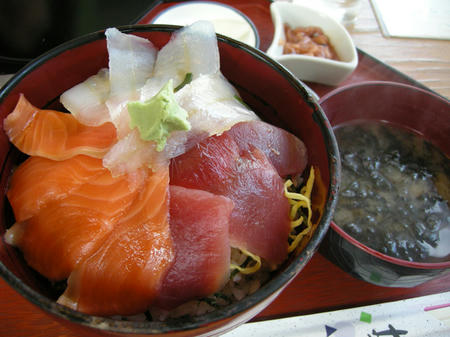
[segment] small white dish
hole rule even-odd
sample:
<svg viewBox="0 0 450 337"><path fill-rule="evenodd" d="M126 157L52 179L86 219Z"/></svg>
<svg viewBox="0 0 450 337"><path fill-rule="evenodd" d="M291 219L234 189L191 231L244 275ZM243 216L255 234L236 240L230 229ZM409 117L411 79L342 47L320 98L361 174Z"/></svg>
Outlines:
<svg viewBox="0 0 450 337"><path fill-rule="evenodd" d="M358 56L354 43L346 29L337 21L326 14L312 8L293 3L283 2L273 2L270 7L274 28L274 37L272 43L266 53L271 57L280 63L293 73L300 80L325 84L334 86L339 84L353 72L358 63ZM306 55L296 54L283 54L283 41L285 40L284 25L286 23L292 28L313 26L320 27L329 40L338 56L339 60L335 60Z"/></svg>
<svg viewBox="0 0 450 337"><path fill-rule="evenodd" d="M249 45L256 48L259 48L259 37L256 28L251 20L238 10L233 7L223 4L210 1L192 1L178 4L169 7L153 19L150 23L155 24L172 24L185 26L193 23L199 20L207 20L213 23L216 33L222 34Z"/></svg>

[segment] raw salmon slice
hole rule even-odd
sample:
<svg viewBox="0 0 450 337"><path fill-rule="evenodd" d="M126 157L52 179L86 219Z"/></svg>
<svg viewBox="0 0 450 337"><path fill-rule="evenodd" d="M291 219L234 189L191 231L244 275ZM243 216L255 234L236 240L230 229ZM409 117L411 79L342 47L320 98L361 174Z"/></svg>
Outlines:
<svg viewBox="0 0 450 337"><path fill-rule="evenodd" d="M254 147L249 151L240 151L238 146L230 134L225 133L220 136L209 137L189 151L171 160L171 184L190 188L199 189L229 197L235 204L231 217L230 232L230 241L232 246L246 250L263 258L274 267L284 261L287 256L288 242L288 236L290 231L289 208L288 200L283 195L284 182L262 151Z"/></svg>
<svg viewBox="0 0 450 337"><path fill-rule="evenodd" d="M64 198L48 202L37 214L25 221L17 223L10 228L6 235L6 239L21 249L28 264L50 280L59 280L66 279L78 263L86 257L90 256L102 243L104 238L114 227L119 220L126 212L142 187L145 175L141 171L137 172L133 178L123 175L114 179L106 168L102 174L92 179L72 191ZM135 177L140 173L141 177Z"/></svg>
<svg viewBox="0 0 450 337"><path fill-rule="evenodd" d="M14 173L11 179L7 196L14 212L15 218L17 222L22 222L33 216L50 201L64 198L75 189L107 171L102 164L102 160L83 155L79 155L63 161L56 161L40 157L31 157L21 164Z"/></svg>
<svg viewBox="0 0 450 337"><path fill-rule="evenodd" d="M230 217L234 204L229 198L200 190L196 190L172 185L170 189L170 230L174 242L175 260L163 282L162 287L157 300L154 304L160 308L171 309L187 301L208 296L220 290L229 278L230 262L230 250L229 231Z"/></svg>
<svg viewBox="0 0 450 337"><path fill-rule="evenodd" d="M106 123L99 126L87 126L79 123L71 114L50 110L41 110L34 106L21 94L15 109L4 119L4 129L11 142L21 151L29 155L44 157L49 159L58 160L64 160L79 154L83 154L98 158L102 158L103 156L116 141L116 129L112 123Z"/></svg>
<svg viewBox="0 0 450 337"><path fill-rule="evenodd" d="M89 257L79 263L68 279L68 287L58 302L83 312L98 315L129 315L144 312L157 295L163 279L172 263L173 257L173 249L168 220L169 204L168 185L169 181L168 168L150 174L146 180L143 187L137 197L128 209L126 214L107 236L99 249Z"/></svg>
<svg viewBox="0 0 450 337"><path fill-rule="evenodd" d="M252 146L257 148L263 152L274 166L281 177L285 177L289 175L293 175L302 174L307 164L308 159L306 147L302 141L292 134L282 129L261 121L249 121L239 123L235 125L227 132L231 135L238 145L241 150L249 150Z"/></svg>

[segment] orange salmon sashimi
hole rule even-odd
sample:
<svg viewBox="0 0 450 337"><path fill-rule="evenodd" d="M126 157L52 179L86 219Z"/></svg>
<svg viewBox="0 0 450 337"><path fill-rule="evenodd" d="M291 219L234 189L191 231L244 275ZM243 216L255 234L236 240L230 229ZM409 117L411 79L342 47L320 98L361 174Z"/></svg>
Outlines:
<svg viewBox="0 0 450 337"><path fill-rule="evenodd" d="M173 246L168 223L169 201L168 187L170 182L167 168L149 174L143 188L123 218L108 235L98 250L88 258L82 261L71 274L68 280L68 288L57 301L62 304L85 313L99 315L129 315L144 312L157 295L163 280L174 259Z"/></svg>
<svg viewBox="0 0 450 337"><path fill-rule="evenodd" d="M21 94L15 109L4 119L4 129L11 142L21 151L29 155L44 157L49 159L58 160L64 160L79 154L83 154L98 158L102 158L109 149L117 140L115 126L111 123L105 123L99 126L87 126L80 123L70 114L51 110L42 110L34 106Z"/></svg>
<svg viewBox="0 0 450 337"><path fill-rule="evenodd" d="M108 170L104 169L103 174L95 177L69 193L66 197L48 202L37 214L25 221L16 223L8 231L6 235L7 241L21 248L27 263L41 274L51 280L59 280L66 279L78 263L86 257L91 255L101 244L106 236L113 228L130 206L143 186L145 174L142 170L136 172L132 179L125 174L114 179Z"/></svg>
<svg viewBox="0 0 450 337"><path fill-rule="evenodd" d="M16 169L11 179L7 196L14 212L16 222L22 222L37 214L49 201L61 199L65 197L75 189L90 180L94 179L108 171L103 166L101 159L93 158L88 156L81 155L62 161L56 161L40 157L30 157Z"/></svg>

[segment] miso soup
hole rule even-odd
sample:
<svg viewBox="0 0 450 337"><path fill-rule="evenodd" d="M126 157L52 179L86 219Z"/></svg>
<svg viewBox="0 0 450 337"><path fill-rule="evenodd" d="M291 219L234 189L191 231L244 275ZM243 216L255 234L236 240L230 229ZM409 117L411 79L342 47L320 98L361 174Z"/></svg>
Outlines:
<svg viewBox="0 0 450 337"><path fill-rule="evenodd" d="M360 122L353 124L344 125L334 129L340 150L342 162L342 180L337 209L334 218L335 223L350 235L365 245L390 256L406 260L420 262L435 262L448 260L450 256L449 159L434 146L414 133L383 123L373 122Z"/></svg>

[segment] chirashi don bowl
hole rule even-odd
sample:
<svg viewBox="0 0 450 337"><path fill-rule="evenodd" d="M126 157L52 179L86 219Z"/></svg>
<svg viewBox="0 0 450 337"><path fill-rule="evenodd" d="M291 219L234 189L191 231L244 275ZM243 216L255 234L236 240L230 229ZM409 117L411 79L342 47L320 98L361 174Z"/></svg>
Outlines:
<svg viewBox="0 0 450 337"><path fill-rule="evenodd" d="M313 166L317 175L311 197L312 202L314 229L297 250L290 254L288 258L260 289L235 303L200 316L167 320L163 322L149 321L127 321L114 318L93 316L79 312L58 304L49 283L28 266L19 250L4 242L4 234L14 221L5 193L10 176L18 157L18 151L10 143L5 133L1 133L0 157L3 168L1 178L3 195L0 234L2 238L0 242L0 273L9 285L29 301L62 323L84 334L139 335L149 335L156 334L176 336L199 335L219 335L249 320L270 304L292 279L296 277L312 257L327 232L335 205L340 175L340 160L333 132L322 110L315 99L309 95L303 84L276 62L258 50L218 34L221 72L238 91L243 100L262 120L285 129L302 139L308 149L308 168ZM22 92L36 107L43 108L56 104L61 94L109 64L104 31L99 31L62 44L29 63L4 85L0 92L0 114L3 121L14 108ZM143 37L151 41L158 49L165 45L179 27L167 25L120 26L122 32Z"/></svg>

